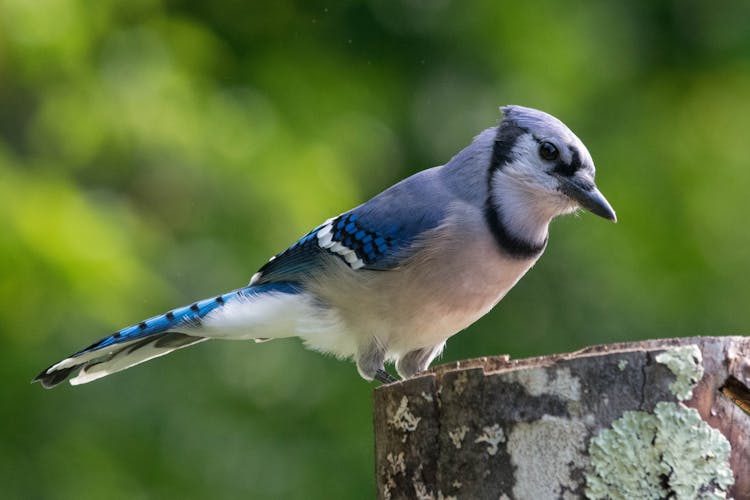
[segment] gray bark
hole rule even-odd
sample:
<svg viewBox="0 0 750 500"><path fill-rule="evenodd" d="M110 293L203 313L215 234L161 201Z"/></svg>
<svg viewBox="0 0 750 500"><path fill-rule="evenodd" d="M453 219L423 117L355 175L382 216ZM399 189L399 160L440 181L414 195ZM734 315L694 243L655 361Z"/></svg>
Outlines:
<svg viewBox="0 0 750 500"><path fill-rule="evenodd" d="M379 498L535 499L558 498L750 498L750 415L740 407L750 408L750 337L693 337L598 346L571 353L511 361L507 356L481 358L439 366L418 377L377 388L374 395L376 471Z"/></svg>

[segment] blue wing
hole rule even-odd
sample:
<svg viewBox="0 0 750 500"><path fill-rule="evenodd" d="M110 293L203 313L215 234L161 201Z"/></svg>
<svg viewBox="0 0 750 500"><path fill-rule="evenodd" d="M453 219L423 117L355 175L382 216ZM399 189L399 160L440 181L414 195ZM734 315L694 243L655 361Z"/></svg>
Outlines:
<svg viewBox="0 0 750 500"><path fill-rule="evenodd" d="M386 271L398 267L411 253L415 241L423 232L438 226L445 216L446 204L441 202L439 194L424 183L432 169L415 175L393 186L364 204L327 221L304 236L285 251L277 255L261 268L252 281L253 284L298 280L321 264L326 254L338 256L353 269Z"/></svg>

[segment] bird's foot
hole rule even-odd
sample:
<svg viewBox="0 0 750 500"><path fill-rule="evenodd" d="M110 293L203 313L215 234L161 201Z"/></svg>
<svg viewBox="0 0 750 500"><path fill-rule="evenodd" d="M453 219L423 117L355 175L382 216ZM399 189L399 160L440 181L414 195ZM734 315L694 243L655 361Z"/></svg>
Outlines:
<svg viewBox="0 0 750 500"><path fill-rule="evenodd" d="M374 378L378 381L385 384L394 383L400 380L393 376L384 369L381 368L376 371Z"/></svg>

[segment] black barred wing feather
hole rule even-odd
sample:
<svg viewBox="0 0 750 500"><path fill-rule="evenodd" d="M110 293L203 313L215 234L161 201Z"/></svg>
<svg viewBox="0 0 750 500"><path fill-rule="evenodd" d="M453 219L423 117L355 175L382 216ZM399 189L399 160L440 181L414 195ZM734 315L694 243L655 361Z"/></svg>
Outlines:
<svg viewBox="0 0 750 500"><path fill-rule="evenodd" d="M353 270L391 270L398 267L414 250L413 244L425 231L437 227L445 217L448 205L441 200L445 192L435 182L435 169L419 173L393 186L359 207L328 220L303 237L288 249L274 257L256 273L251 283L260 284L269 282L292 281L302 278L322 264L322 257L327 254L339 257Z"/></svg>
<svg viewBox="0 0 750 500"><path fill-rule="evenodd" d="M349 212L329 220L303 237L285 251L275 256L257 272L250 284L259 284L283 281L295 281L313 270L321 264L321 255L330 254L339 257L353 270L389 270L398 267L401 261L409 255L409 248L419 233L401 225L395 224L376 226L354 212Z"/></svg>

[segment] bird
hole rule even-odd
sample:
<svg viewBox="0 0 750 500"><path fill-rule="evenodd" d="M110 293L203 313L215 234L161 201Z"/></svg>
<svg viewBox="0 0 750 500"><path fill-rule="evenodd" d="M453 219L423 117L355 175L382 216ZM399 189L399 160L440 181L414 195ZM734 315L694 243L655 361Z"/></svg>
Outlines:
<svg viewBox="0 0 750 500"><path fill-rule="evenodd" d="M447 340L489 312L539 259L547 246L550 222L557 217L583 209L616 223L616 213L595 184L595 165L585 145L563 122L546 112L517 105L502 106L498 124L479 133L471 143L443 165L423 170L391 186L359 206L328 219L260 267L247 286L168 311L117 331L45 369L34 379L47 389L68 380L72 386L87 383L171 352L212 339L244 339L258 342L297 336L307 348L354 361L362 379L391 383L398 380L384 366L394 362L397 374L405 380L425 371L443 350Z"/></svg>

